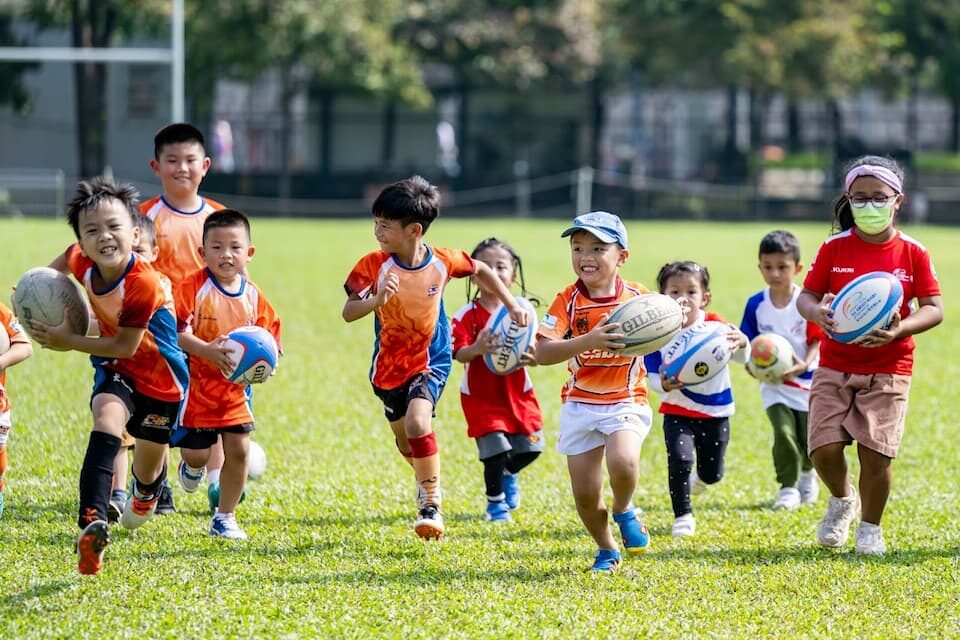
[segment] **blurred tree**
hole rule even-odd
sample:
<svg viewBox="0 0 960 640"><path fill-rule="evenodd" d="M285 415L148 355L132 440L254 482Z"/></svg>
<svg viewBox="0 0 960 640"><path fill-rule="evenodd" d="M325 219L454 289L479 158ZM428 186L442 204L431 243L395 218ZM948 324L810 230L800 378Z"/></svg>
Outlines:
<svg viewBox="0 0 960 640"><path fill-rule="evenodd" d="M0 106L8 105L17 113L26 113L30 109L31 96L24 85L21 78L22 74L27 71L39 67L39 63L1 62L0 67ZM17 37L13 31L14 14L7 10L0 14L0 46L24 46L28 44L25 39Z"/></svg>

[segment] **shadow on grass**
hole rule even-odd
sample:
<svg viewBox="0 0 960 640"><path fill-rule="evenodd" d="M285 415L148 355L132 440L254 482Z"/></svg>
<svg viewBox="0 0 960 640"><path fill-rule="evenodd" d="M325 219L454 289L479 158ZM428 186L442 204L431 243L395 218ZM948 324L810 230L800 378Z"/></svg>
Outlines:
<svg viewBox="0 0 960 640"><path fill-rule="evenodd" d="M731 549L674 548L648 552L647 557L668 560L676 560L728 564L732 562L755 566L785 563L810 562L840 562L852 565L887 565L908 566L925 563L931 560L960 558L960 548L930 549L894 549L881 556L867 556L853 552L852 547L838 550L827 549L814 544L796 547L774 547Z"/></svg>
<svg viewBox="0 0 960 640"><path fill-rule="evenodd" d="M24 591L20 592L9 593L0 598L0 604L5 607L16 607L34 598L41 598L53 595L71 587L74 583L69 581L61 580L36 585Z"/></svg>
<svg viewBox="0 0 960 640"><path fill-rule="evenodd" d="M454 583L461 584L474 581L500 581L530 583L546 582L565 576L571 575L571 569L565 568L550 570L539 570L527 568L520 568L497 570L479 566L472 568L457 567L445 568L406 569L387 572L363 569L349 572L335 571L308 576L299 576L278 580L282 584L292 584L322 585L331 584L339 585L355 583L368 586L387 585L403 585L413 587L426 587Z"/></svg>

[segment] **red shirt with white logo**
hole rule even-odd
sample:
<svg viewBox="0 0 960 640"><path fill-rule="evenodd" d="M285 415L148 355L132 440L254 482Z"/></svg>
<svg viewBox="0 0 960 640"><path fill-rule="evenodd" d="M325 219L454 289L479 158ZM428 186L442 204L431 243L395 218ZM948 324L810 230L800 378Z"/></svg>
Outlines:
<svg viewBox="0 0 960 640"><path fill-rule="evenodd" d="M940 288L930 256L925 247L898 229L893 239L879 244L865 242L851 228L828 238L821 247L804 281L804 287L817 294L838 293L843 286L859 276L876 271L891 273L899 279L903 288L903 300L900 310L901 319L912 313L910 303L913 299L940 295ZM898 339L886 345L868 348L855 344L842 344L827 336L821 345L820 365L843 372L862 374L887 373L911 375L915 344L912 336Z"/></svg>

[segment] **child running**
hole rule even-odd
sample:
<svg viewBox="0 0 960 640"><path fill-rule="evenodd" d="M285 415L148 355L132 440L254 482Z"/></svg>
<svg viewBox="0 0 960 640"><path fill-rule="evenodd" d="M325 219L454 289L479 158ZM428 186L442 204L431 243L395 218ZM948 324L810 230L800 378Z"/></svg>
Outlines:
<svg viewBox="0 0 960 640"><path fill-rule="evenodd" d="M667 377L661 369L663 353L662 349L644 357L646 369L653 373L650 378L651 385L661 396L660 412L664 415L663 430L668 459L668 482L675 519L672 528L672 535L679 538L693 536L697 528L691 502L691 493L700 493L723 478L725 455L730 435L729 418L735 411L728 366L709 380L689 386ZM711 300L710 277L707 268L691 261L678 261L663 265L657 276L659 291L675 299L685 299L691 310L687 315L683 329L708 321L725 322L718 314L703 311ZM735 326L729 325L727 340L734 361L745 363L748 352L749 341Z"/></svg>
<svg viewBox="0 0 960 640"><path fill-rule="evenodd" d="M413 468L417 484L417 514L413 529L423 539L439 539L444 533L441 505L439 452L431 423L434 410L448 378L452 362L451 330L444 311L442 295L446 283L452 278L475 276L479 286L490 289L507 308L512 319L525 327L528 315L493 271L484 263L473 259L461 250L434 248L424 243L423 238L431 224L439 215L439 190L420 176L414 176L384 188L373 203L374 234L381 248L362 257L351 271L344 285L348 298L341 313L345 321L352 322L375 312L375 343L370 375L374 392L382 403L399 451Z"/></svg>
<svg viewBox="0 0 960 640"><path fill-rule="evenodd" d="M629 256L627 231L618 215L599 211L579 215L560 237L570 237L571 262L577 280L557 295L538 329L537 361L544 365L567 362L570 375L560 394L562 403L557 451L567 456L567 465L578 515L598 547L591 570L599 572L615 572L623 559L609 526L609 512L604 499L604 460L613 494L612 511L628 554L645 552L649 545L649 534L632 502L638 479L640 450L652 424L652 413L647 400L646 375L641 358L616 353L623 346L619 323L604 324L605 317L624 301L650 291L641 284L623 280L619 271Z"/></svg>
<svg viewBox="0 0 960 640"><path fill-rule="evenodd" d="M807 321L800 315L796 305L801 289L792 279L803 270L799 240L789 231L777 230L766 234L760 241L758 266L767 288L751 296L746 305L740 329L751 341L763 332L783 336L790 343L794 354L793 366L787 370L779 383L760 382L761 400L773 428L772 456L779 489L771 508L775 510L792 510L803 504L815 502L819 494L819 481L807 454L807 429L810 386L817 365L823 333L817 325Z"/></svg>
<svg viewBox="0 0 960 640"><path fill-rule="evenodd" d="M483 356L494 351L498 345L486 324L502 304L493 291L477 283L478 293L472 300L468 283L468 303L452 317L452 327L454 358L466 365L461 387L461 403L468 426L468 436L475 439L483 466L486 491L486 518L494 523L511 521L510 511L518 508L520 500L518 473L538 457L543 449L542 416L526 366L536 366L532 349L522 356L523 367L505 376L493 374L484 364ZM507 288L513 286L519 274L522 295L526 296L521 259L510 246L494 238L488 238L477 245L470 257L488 266Z"/></svg>
<svg viewBox="0 0 960 640"><path fill-rule="evenodd" d="M43 347L58 350L74 350L90 353L95 372L91 404L93 427L80 475L79 525L82 530L77 541L78 569L82 575L100 572L103 553L109 541L107 514L114 464L124 429L136 439L132 466L133 492L119 520L125 528L138 528L153 516L166 472L165 457L171 432L176 428L182 400L189 384L185 354L177 344L175 311L169 293L160 280L159 273L132 252L140 231L135 225L137 191L130 185L116 185L100 177L91 182L81 181L67 208L68 220L78 240L54 263L64 264L83 286L99 324L100 335L94 338L73 333L66 321L55 327L31 320L31 333Z"/></svg>
<svg viewBox="0 0 960 640"><path fill-rule="evenodd" d="M11 402L6 390L6 371L11 367L22 362L31 356L33 352L32 346L27 336L11 310L0 301L0 346L0 394L0 518L3 514L5 500L4 496L5 482L4 477L8 467L7 444L12 425L11 416Z"/></svg>
<svg viewBox="0 0 960 640"><path fill-rule="evenodd" d="M892 484L892 461L897 455L904 430L915 348L913 336L940 324L944 315L938 280L930 256L924 246L892 225L904 199L904 171L890 158L863 155L848 166L844 180L844 191L834 203L834 222L840 231L823 242L807 276L796 306L803 317L819 325L827 334L821 350L821 363L814 376L811 390L808 446L813 465L831 493L828 508L817 529L818 544L837 549L847 543L850 525L861 513L855 536L855 552L870 555L884 554L886 548L880 524ZM842 344L829 337L836 327L829 302L851 280L876 270L896 275L903 288L902 305L888 328L873 330L856 343ZM844 449L855 440L860 464L859 493L850 482Z"/></svg>

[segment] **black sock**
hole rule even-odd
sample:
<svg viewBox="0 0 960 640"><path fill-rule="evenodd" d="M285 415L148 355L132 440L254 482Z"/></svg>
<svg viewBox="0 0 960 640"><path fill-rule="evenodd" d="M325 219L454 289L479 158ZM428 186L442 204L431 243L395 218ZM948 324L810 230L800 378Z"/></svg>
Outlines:
<svg viewBox="0 0 960 640"><path fill-rule="evenodd" d="M512 474L515 474L533 462L541 453L533 450L532 452L517 453L509 452L507 453L506 470Z"/></svg>
<svg viewBox="0 0 960 640"><path fill-rule="evenodd" d="M165 463L160 473L154 481L148 484L143 483L131 470L131 474L134 478L134 494L141 498L149 498L158 494L162 485L166 478L166 474L167 468Z"/></svg>
<svg viewBox="0 0 960 640"><path fill-rule="evenodd" d="M484 467L484 478L486 490L486 494L488 498L503 495L503 474L507 459L507 453L505 452L482 460Z"/></svg>
<svg viewBox="0 0 960 640"><path fill-rule="evenodd" d="M107 507L111 491L114 460L120 448L121 440L117 437L103 432L93 431L90 435L88 445L80 474L79 491L80 502L79 507L78 524L82 529L95 520L106 520Z"/></svg>

